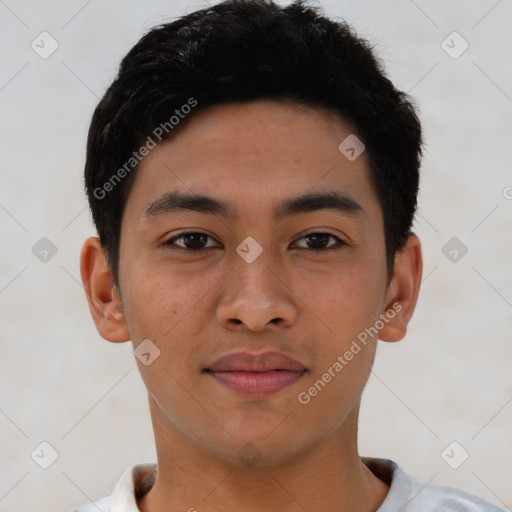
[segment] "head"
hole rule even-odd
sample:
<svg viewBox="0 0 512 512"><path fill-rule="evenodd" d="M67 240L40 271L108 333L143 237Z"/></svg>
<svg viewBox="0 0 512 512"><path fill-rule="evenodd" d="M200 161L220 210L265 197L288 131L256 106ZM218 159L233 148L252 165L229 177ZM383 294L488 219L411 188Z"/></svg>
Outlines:
<svg viewBox="0 0 512 512"><path fill-rule="evenodd" d="M88 239L82 253L82 275L93 317L102 336L114 342L149 340L161 353L150 365L139 364L152 402L154 421L213 452L230 458L249 442L256 442L266 457L283 458L291 449L298 453L336 431L348 417L356 418L359 400L372 365L377 337L391 342L402 338L415 306L421 274L421 251L411 228L416 207L421 151L421 127L410 99L390 82L369 46L344 23L331 21L299 1L285 8L264 0L229 0L150 30L123 59L118 75L94 112L88 138L85 184L99 239ZM260 353L271 350L287 354L305 368L301 379L269 397L242 397L211 376L210 368L220 356L236 351ZM292 447L282 444L297 423L303 427ZM291 414L279 429L284 410Z"/></svg>

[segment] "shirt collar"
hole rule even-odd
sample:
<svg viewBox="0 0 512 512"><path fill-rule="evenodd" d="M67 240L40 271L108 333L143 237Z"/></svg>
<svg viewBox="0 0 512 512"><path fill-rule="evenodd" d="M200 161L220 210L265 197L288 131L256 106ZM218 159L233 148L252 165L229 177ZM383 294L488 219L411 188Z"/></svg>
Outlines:
<svg viewBox="0 0 512 512"><path fill-rule="evenodd" d="M150 490L155 481L157 473L157 464L152 462L143 462L131 467L127 468L121 476L114 489L110 499L110 512L140 512L136 501Z"/></svg>

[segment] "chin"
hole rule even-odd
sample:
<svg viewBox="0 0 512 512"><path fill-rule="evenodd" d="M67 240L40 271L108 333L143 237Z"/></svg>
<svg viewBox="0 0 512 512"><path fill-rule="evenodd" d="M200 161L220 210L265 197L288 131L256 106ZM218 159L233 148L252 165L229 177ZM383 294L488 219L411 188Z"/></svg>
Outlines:
<svg viewBox="0 0 512 512"><path fill-rule="evenodd" d="M261 466L265 467L282 465L286 465L299 456L307 451L308 439L307 432L294 429L294 433L279 423L270 424L266 422L260 422L260 424L247 423L240 426L238 430L227 429L231 436L224 434L221 439L209 439L204 442L217 457L223 459L228 463L248 467Z"/></svg>

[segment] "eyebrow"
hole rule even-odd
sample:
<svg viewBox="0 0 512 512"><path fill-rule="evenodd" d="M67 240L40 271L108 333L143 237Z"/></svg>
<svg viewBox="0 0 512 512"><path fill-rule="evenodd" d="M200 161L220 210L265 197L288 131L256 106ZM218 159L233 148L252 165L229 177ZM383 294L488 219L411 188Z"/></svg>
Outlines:
<svg viewBox="0 0 512 512"><path fill-rule="evenodd" d="M273 218L276 222L292 215L314 212L321 210L332 210L344 215L356 218L363 215L364 211L360 204L347 195L332 191L324 193L311 193L287 199L273 209ZM212 197L198 194L189 194L175 191L171 191L159 197L146 208L143 214L143 218L149 218L164 214L173 213L179 211L191 211L203 214L219 215L228 219L233 219L237 217L237 211L232 205Z"/></svg>

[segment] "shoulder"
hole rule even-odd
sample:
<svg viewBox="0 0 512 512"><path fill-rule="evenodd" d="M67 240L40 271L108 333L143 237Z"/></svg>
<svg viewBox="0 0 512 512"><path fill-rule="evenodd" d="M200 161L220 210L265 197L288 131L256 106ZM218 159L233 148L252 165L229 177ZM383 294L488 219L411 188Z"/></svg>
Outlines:
<svg viewBox="0 0 512 512"><path fill-rule="evenodd" d="M504 512L504 510L478 497L461 490L448 487L434 486L428 485L426 486L413 481L414 485L414 490L417 494L403 512L429 512L433 511L440 512Z"/></svg>
<svg viewBox="0 0 512 512"><path fill-rule="evenodd" d="M399 510L403 512L504 512L502 509L466 492L454 488L423 484L411 478L401 470L399 466L391 460L368 458L362 458L364 462L374 474L389 484L390 488L387 496L377 512L395 512Z"/></svg>

